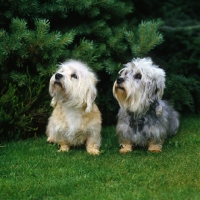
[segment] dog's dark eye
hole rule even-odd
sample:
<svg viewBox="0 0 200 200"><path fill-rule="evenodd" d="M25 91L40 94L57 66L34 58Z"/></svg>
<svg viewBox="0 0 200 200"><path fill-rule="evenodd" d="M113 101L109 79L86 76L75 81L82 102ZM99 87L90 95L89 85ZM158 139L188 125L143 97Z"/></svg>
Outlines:
<svg viewBox="0 0 200 200"><path fill-rule="evenodd" d="M143 76L139 73L138 73L133 77L136 79L141 79L142 77Z"/></svg>
<svg viewBox="0 0 200 200"><path fill-rule="evenodd" d="M71 77L77 79L78 78L76 74L72 74Z"/></svg>

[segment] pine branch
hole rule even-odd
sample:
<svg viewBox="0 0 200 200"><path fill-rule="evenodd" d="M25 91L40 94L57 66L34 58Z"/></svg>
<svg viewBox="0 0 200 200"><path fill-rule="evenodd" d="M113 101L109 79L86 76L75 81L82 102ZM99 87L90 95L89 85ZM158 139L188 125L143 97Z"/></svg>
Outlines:
<svg viewBox="0 0 200 200"><path fill-rule="evenodd" d="M151 50L156 46L162 43L163 42L163 38L162 34L157 31L162 22L158 21L144 21L139 25L137 33L135 35L134 33L130 31L125 33L125 36L128 42L131 46L131 48L132 52L135 57L141 57L148 53Z"/></svg>

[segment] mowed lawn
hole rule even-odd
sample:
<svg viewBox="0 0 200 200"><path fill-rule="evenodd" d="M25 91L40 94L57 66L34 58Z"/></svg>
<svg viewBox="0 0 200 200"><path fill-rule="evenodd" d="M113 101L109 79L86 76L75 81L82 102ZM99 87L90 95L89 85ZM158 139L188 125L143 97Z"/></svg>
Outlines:
<svg viewBox="0 0 200 200"><path fill-rule="evenodd" d="M0 152L0 200L21 200L25 199L50 200L91 200L135 200L139 199L143 200L180 200L200 200L200 118L197 116L186 116L181 118L181 125L178 134L165 142L162 153L151 153L143 148L139 148L125 155L118 154L119 147L118 140L115 131L115 127L104 127L102 131L102 140L101 155L97 156L92 156L86 153L85 147L73 148L67 153L57 153L58 145L51 145L46 143L46 137L33 138L29 140L6 143L1 143Z"/></svg>

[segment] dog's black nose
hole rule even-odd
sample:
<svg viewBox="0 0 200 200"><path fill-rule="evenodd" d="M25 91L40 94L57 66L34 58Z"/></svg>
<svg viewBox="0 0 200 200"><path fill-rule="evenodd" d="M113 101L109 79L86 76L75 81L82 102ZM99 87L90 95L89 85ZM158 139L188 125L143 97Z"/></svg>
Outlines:
<svg viewBox="0 0 200 200"><path fill-rule="evenodd" d="M58 80L63 77L63 75L59 73L56 73L55 75L55 79Z"/></svg>
<svg viewBox="0 0 200 200"><path fill-rule="evenodd" d="M118 77L117 80L117 84L123 83L124 81L125 80L121 77Z"/></svg>

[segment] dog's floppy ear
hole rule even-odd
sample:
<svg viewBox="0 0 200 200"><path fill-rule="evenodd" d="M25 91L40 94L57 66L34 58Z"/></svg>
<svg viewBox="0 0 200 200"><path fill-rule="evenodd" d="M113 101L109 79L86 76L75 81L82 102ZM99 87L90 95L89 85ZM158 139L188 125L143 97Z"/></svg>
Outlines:
<svg viewBox="0 0 200 200"><path fill-rule="evenodd" d="M155 92L158 99L162 99L163 93L164 93L165 85L165 80L160 80L162 81L158 81L156 84L156 88Z"/></svg>
<svg viewBox="0 0 200 200"><path fill-rule="evenodd" d="M86 110L84 111L89 112L92 110L92 106L97 94L97 91L95 85L96 87L97 79L93 73L90 73L90 77L91 77L88 90L87 89L86 100Z"/></svg>
<svg viewBox="0 0 200 200"><path fill-rule="evenodd" d="M52 82L53 84L53 79L52 76L49 82L49 93L52 98L54 95L54 90Z"/></svg>
<svg viewBox="0 0 200 200"><path fill-rule="evenodd" d="M165 83L165 78L163 77L162 79L156 80L155 79L151 82L148 83L148 93L149 99L150 101L154 101L156 99L162 99L163 93L164 93Z"/></svg>
<svg viewBox="0 0 200 200"><path fill-rule="evenodd" d="M49 91L50 95L52 98L50 105L50 107L51 105L54 109L57 103L57 101L55 97L54 96L54 88L52 83L51 83L53 79L51 77L49 84Z"/></svg>
<svg viewBox="0 0 200 200"><path fill-rule="evenodd" d="M156 69L153 73L153 78L152 82L149 86L150 88L148 89L152 92L150 92L150 97L149 95L150 100L158 99L162 99L163 93L164 93L165 83L165 72L164 70L160 68L156 68Z"/></svg>
<svg viewBox="0 0 200 200"><path fill-rule="evenodd" d="M159 72L156 79L156 88L155 92L158 99L161 99L163 95L165 86L165 74L164 70L159 68Z"/></svg>

